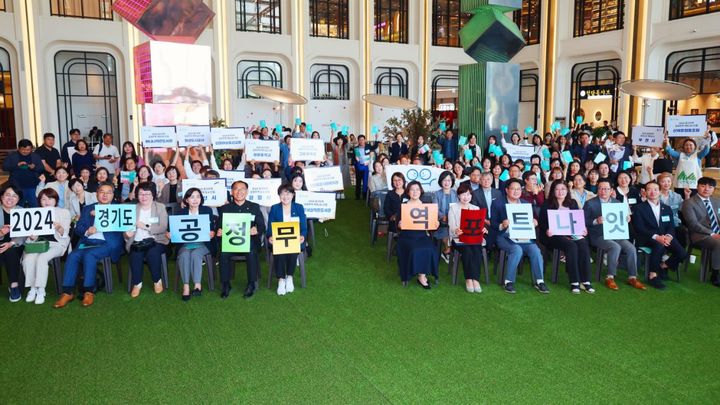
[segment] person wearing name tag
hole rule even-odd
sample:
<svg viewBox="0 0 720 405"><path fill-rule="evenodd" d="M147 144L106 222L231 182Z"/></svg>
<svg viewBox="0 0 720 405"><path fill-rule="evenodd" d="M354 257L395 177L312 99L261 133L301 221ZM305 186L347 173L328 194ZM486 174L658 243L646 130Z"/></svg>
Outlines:
<svg viewBox="0 0 720 405"><path fill-rule="evenodd" d="M62 284L63 293L54 305L55 308L63 308L75 298L74 292L78 273L82 270L83 278L83 295L82 306L87 307L93 305L95 298L95 291L97 264L104 258L109 256L112 262L118 262L122 253L123 233L119 231L115 232L100 232L95 226L95 212L97 207L101 205L111 205L113 198L113 185L108 183L104 183L98 186L97 195L98 203L85 206L74 231L81 239L77 247L68 255L65 265L65 272Z"/></svg>
<svg viewBox="0 0 720 405"><path fill-rule="evenodd" d="M469 183L463 183L458 186L457 193L457 197L458 201L449 205L448 219L449 233L452 238L452 247L460 252L460 256L466 281L466 291L470 293L481 293L482 289L479 282L481 261L482 259L482 246L477 244L462 244L459 239L463 232L461 221L463 210L479 210L479 208L471 203L473 196ZM483 227L481 232L486 236L488 232L487 227Z"/></svg>
<svg viewBox="0 0 720 405"><path fill-rule="evenodd" d="M46 294L45 289L47 282L49 263L52 259L63 256L70 242L71 216L69 210L58 207L59 195L54 189L48 188L41 191L37 197L41 207L53 207L53 227L55 231L54 235L29 236L25 243L38 242L47 242L46 249L39 248L45 252L30 253L27 247L22 259L22 264L25 275L25 287L30 287L26 297L26 303L34 302L39 305L44 303ZM60 170L65 168L58 168Z"/></svg>
<svg viewBox="0 0 720 405"><path fill-rule="evenodd" d="M702 159L710 153L710 145L706 144L704 148L698 151L696 141L688 138L684 141L681 151L677 151L670 146L667 130L665 136L665 149L667 153L675 162L675 173L674 184L675 190L678 194L683 195L683 190L687 188L691 190L692 196L697 193L698 180L702 175ZM707 131L705 137L709 138Z"/></svg>
<svg viewBox="0 0 720 405"><path fill-rule="evenodd" d="M11 184L7 184L0 189L0 202L2 206L3 222L4 225L0 228L0 263L5 269L7 273L9 285L9 302L18 302L22 298L21 291L19 284L19 279L21 268L21 259L25 237L21 237L11 238L10 234L11 228L10 226L11 220L10 212L17 207L22 198L22 191L18 186Z"/></svg>
<svg viewBox="0 0 720 405"><path fill-rule="evenodd" d="M617 174L616 181L616 186L612 193L614 198L619 202L622 202L627 204L630 210L630 215L634 210L635 206L642 201L640 191L635 187L631 185L632 181L632 177L628 171L622 171Z"/></svg>
<svg viewBox="0 0 720 405"><path fill-rule="evenodd" d="M177 263L183 284L182 301L189 301L192 295L196 297L201 296L202 286L201 282L202 276L202 267L204 258L213 250L211 241L215 234L215 218L210 207L203 206L204 198L201 191L197 188L192 187L186 191L182 200L185 206L179 211L178 215L200 216L200 221L209 221L211 230L209 235L210 239L206 242L187 243L181 244L177 254ZM194 287L191 294L189 282L192 277Z"/></svg>
<svg viewBox="0 0 720 405"><path fill-rule="evenodd" d="M168 227L168 216L164 204L155 201L156 197L155 184L150 181L145 181L138 184L135 190L137 192L136 219L135 230L124 232L125 247L129 254L132 288L130 297L135 298L139 296L142 286L142 273L144 262L147 261L154 285L155 294L163 293L163 287L161 273L161 255L165 253L169 240L166 234Z"/></svg>
<svg viewBox="0 0 720 405"><path fill-rule="evenodd" d="M672 209L660 200L660 186L654 181L650 181L645 186L647 201L639 203L633 216L633 222L637 238L638 246L645 246L651 249L648 281L650 285L658 289L664 289L663 278L667 278L667 270L677 271L678 265L687 258L687 253L675 233L675 225ZM663 257L670 252L669 258L663 262Z"/></svg>
<svg viewBox="0 0 720 405"><path fill-rule="evenodd" d="M662 203L670 207L673 213L673 222L675 226L675 236L681 245L686 246L687 244L687 233L685 228L682 224L679 214L681 206L683 202L683 197L674 191L672 185L672 174L668 172L664 172L658 175L657 182L660 188L660 194L659 198ZM690 193L689 189L686 189L686 195L688 199L690 197Z"/></svg>
<svg viewBox="0 0 720 405"><path fill-rule="evenodd" d="M41 157L33 151L33 145L31 141L27 139L21 139L18 143L17 150L9 153L4 160L2 166L3 170L9 173L9 177L8 182L17 186L21 190L28 207L36 207L37 205L35 190L39 181L39 175L44 172L44 168ZM26 205L23 202L22 206Z"/></svg>
<svg viewBox="0 0 720 405"><path fill-rule="evenodd" d="M278 193L281 202L272 206L269 213L266 234L269 243L273 244L280 241L273 240L272 231L272 224L275 222L299 222L300 230L300 235L299 239L301 251L306 249L305 239L307 235L307 218L302 205L294 202L295 194L296 189L287 184L279 186ZM277 295L283 295L294 292L294 286L293 279L298 257L297 253L290 254L273 254L273 266L278 282Z"/></svg>
<svg viewBox="0 0 720 405"><path fill-rule="evenodd" d="M137 183L135 182L137 174L136 160L132 158L125 159L125 164L122 168L121 175L116 183L115 194L115 200L118 202L128 201ZM128 178L122 175L123 172L127 172Z"/></svg>
<svg viewBox="0 0 720 405"><path fill-rule="evenodd" d="M682 205L681 210L684 220L684 224L688 230L690 240L694 246L711 250L711 281L714 286L720 287L720 225L720 199L713 197L716 185L716 180L709 177L701 177L697 183L697 194L685 200Z"/></svg>
<svg viewBox="0 0 720 405"><path fill-rule="evenodd" d="M438 252L427 230L402 230L402 209L399 209L398 216L398 227L400 230L397 245L397 251L399 270L402 282L406 283L412 276L417 276L417 283L425 289L431 288L427 278L427 274L432 274L437 280L438 274L438 267L439 257ZM418 181L415 180L408 183L405 193L406 201L402 203L421 208L423 203L420 199L424 192L422 186ZM429 221L428 217L425 221Z"/></svg>

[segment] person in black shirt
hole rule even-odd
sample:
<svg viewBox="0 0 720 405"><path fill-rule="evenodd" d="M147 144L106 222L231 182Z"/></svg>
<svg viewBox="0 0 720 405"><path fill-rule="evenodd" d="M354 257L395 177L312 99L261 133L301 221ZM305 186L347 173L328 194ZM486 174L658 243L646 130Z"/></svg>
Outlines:
<svg viewBox="0 0 720 405"><path fill-rule="evenodd" d="M47 182L54 181L54 177L55 169L61 166L60 154L57 149L54 148L55 140L54 134L50 133L45 133L43 137L43 144L34 151L41 157L43 164L45 177Z"/></svg>
<svg viewBox="0 0 720 405"><path fill-rule="evenodd" d="M70 130L69 134L71 139L62 146L61 153L61 161L64 167L69 168L71 167L71 161L69 152L67 148L75 148L77 143L81 138L80 130L76 128Z"/></svg>

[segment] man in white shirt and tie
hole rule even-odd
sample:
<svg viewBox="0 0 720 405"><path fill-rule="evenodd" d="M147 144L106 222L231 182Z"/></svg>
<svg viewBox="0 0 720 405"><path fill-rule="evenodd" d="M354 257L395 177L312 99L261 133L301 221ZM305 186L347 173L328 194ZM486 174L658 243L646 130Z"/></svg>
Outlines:
<svg viewBox="0 0 720 405"><path fill-rule="evenodd" d="M720 199L712 196L715 189L716 183L715 179L708 177L701 177L698 182L696 195L684 201L681 207L681 211L684 218L684 222L688 229L690 239L693 245L705 249L710 249L712 252L711 266L712 270L711 275L711 281L714 286L720 287L720 220L718 215L720 208Z"/></svg>

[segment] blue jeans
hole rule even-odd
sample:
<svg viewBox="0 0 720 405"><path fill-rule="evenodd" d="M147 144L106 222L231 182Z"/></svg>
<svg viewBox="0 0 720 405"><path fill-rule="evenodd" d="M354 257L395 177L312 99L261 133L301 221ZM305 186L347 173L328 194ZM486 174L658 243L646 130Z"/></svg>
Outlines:
<svg viewBox="0 0 720 405"><path fill-rule="evenodd" d="M543 259L541 251L535 242L525 243L520 244L513 241L508 238L506 233L498 236L496 243L499 248L507 253L507 264L505 268L505 279L511 282L515 282L517 272L517 268L524 254L529 258L533 279L533 283L537 280L544 280L543 269Z"/></svg>
<svg viewBox="0 0 720 405"><path fill-rule="evenodd" d="M84 278L84 282L83 286L86 291L93 291L95 287L96 274L97 264L104 258L111 255L114 249L106 242L93 247L82 249L74 249L68 256L65 265L65 272L63 280L63 292L70 294L73 292L78 273L82 267Z"/></svg>
<svg viewBox="0 0 720 405"><path fill-rule="evenodd" d="M38 207L38 204L35 192L36 192L36 188L34 187L32 188L24 188L21 190L23 195L23 198L26 202L27 200L28 208L30 208Z"/></svg>
<svg viewBox="0 0 720 405"><path fill-rule="evenodd" d="M355 167L356 189L356 199L360 199L362 190L362 196L365 196L367 193L368 185L369 167L365 165L361 164L356 164Z"/></svg>

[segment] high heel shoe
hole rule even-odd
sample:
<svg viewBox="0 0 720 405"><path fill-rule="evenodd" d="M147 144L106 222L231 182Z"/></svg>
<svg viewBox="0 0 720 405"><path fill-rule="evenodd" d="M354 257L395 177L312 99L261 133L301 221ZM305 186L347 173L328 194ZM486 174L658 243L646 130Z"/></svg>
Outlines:
<svg viewBox="0 0 720 405"><path fill-rule="evenodd" d="M422 284L420 280L418 278L417 282L421 287L427 290L431 289L431 287L429 283L426 285Z"/></svg>

